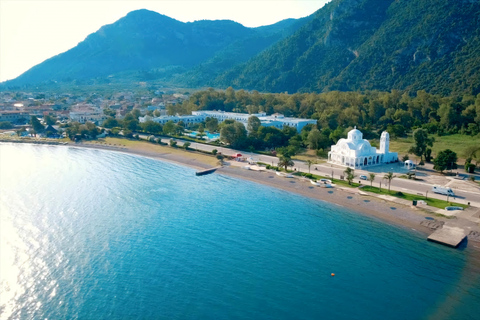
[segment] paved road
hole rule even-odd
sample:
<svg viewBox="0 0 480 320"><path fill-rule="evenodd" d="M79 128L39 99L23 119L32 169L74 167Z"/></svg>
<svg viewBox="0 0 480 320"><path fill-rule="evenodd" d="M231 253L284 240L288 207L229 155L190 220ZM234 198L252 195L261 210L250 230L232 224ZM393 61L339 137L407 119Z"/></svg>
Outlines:
<svg viewBox="0 0 480 320"><path fill-rule="evenodd" d="M397 178L392 180L390 188L393 190L426 196L439 199L447 200L447 196L432 193L432 184L424 182ZM199 150L210 152L215 149L225 155L231 155L237 153L241 153L247 158L252 157L255 161L263 162L268 164L277 165L279 161L278 157L252 153L228 148L209 145L193 142L191 142L190 149ZM475 206L480 207L480 192L471 192L457 189L453 189L456 195L453 200L450 196L449 200L464 204L470 203ZM344 168L337 167L329 164L316 164L311 166L310 171L312 173L324 176L338 178L343 174ZM376 177L373 183L373 186L388 188L388 181L383 179L384 173L376 173ZM298 171L309 172L308 165L302 161L296 160L293 168ZM356 170L357 177L355 180L356 183L359 175L364 174L368 176L368 171ZM185 141L180 139L175 139L178 145L182 146ZM370 181L358 180L361 184L369 185ZM162 138L162 142L166 143L170 142L170 138ZM141 135L141 139L146 139L147 135Z"/></svg>

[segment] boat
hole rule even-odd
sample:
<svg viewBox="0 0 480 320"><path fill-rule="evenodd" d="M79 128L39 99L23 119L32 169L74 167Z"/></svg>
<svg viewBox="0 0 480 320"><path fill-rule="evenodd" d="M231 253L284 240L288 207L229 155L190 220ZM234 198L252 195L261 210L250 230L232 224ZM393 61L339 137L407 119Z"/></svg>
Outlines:
<svg viewBox="0 0 480 320"><path fill-rule="evenodd" d="M285 173L284 173L277 171L276 170L276 175L281 176L285 176Z"/></svg>
<svg viewBox="0 0 480 320"><path fill-rule="evenodd" d="M286 174L285 177L288 178L293 178L295 177L291 174Z"/></svg>
<svg viewBox="0 0 480 320"><path fill-rule="evenodd" d="M313 180L310 180L310 183L317 186L321 186L319 185L321 184Z"/></svg>

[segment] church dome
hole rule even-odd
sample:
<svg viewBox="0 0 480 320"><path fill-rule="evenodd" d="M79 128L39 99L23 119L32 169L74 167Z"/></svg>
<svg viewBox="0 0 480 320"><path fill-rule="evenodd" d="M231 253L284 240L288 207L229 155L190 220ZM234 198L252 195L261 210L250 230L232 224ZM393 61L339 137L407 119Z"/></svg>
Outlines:
<svg viewBox="0 0 480 320"><path fill-rule="evenodd" d="M348 140L353 141L362 140L363 138L363 133L357 129L356 130L356 125L355 128L348 132Z"/></svg>
<svg viewBox="0 0 480 320"><path fill-rule="evenodd" d="M371 146L369 142L365 140L362 140L357 146L357 150L358 150L360 155L366 155L371 153Z"/></svg>

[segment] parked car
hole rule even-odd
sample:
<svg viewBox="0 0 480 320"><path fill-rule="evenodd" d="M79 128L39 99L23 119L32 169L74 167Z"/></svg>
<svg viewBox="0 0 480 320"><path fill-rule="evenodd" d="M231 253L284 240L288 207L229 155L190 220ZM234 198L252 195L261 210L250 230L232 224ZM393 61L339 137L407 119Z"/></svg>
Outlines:
<svg viewBox="0 0 480 320"><path fill-rule="evenodd" d="M367 176L365 175L361 175L358 177L362 180L367 180Z"/></svg>
<svg viewBox="0 0 480 320"><path fill-rule="evenodd" d="M451 188L447 187L437 186L433 186L432 189L433 192L436 193L449 196L455 196L455 195Z"/></svg>

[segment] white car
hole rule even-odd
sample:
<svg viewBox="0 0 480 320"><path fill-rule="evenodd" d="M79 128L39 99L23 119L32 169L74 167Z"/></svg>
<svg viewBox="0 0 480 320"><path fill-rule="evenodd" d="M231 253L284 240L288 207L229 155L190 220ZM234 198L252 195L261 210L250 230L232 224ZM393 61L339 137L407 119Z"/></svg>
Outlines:
<svg viewBox="0 0 480 320"><path fill-rule="evenodd" d="M367 176L365 175L361 175L358 177L362 180L367 180Z"/></svg>

